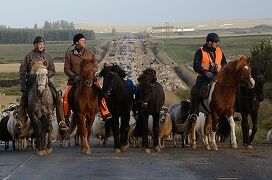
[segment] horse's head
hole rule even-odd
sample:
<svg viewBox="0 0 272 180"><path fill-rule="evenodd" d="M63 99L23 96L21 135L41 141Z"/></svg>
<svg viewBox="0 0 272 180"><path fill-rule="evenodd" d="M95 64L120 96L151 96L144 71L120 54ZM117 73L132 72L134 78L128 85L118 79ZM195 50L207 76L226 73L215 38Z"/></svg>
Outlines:
<svg viewBox="0 0 272 180"><path fill-rule="evenodd" d="M250 61L250 57L245 56L241 56L239 60L238 59L236 69L239 73L239 77L240 83L245 85L246 86L250 88L254 88L255 84L255 82L251 75L251 68L249 67Z"/></svg>
<svg viewBox="0 0 272 180"><path fill-rule="evenodd" d="M36 77L36 83L38 91L39 94L41 95L47 89L48 85L48 75L47 64L45 60L41 59L39 60L33 60L32 63L32 71L31 71Z"/></svg>
<svg viewBox="0 0 272 180"><path fill-rule="evenodd" d="M80 71L80 76L81 82L80 80L81 85L83 85L89 87L90 87L93 82L94 75L93 66L94 59L89 59L83 58L82 62L81 60Z"/></svg>
<svg viewBox="0 0 272 180"><path fill-rule="evenodd" d="M107 97L112 93L112 89L113 90L116 83L114 82L116 82L116 78L118 78L116 73L112 72L112 66L104 66L104 67L99 74L99 76L103 77L103 93L104 97L108 98Z"/></svg>
<svg viewBox="0 0 272 180"><path fill-rule="evenodd" d="M261 102L262 100L263 102L264 96L264 85L265 81L264 74L264 70L259 70L258 68L254 67L252 69L252 76L255 81L255 85L254 89L256 96L257 101Z"/></svg>
<svg viewBox="0 0 272 180"><path fill-rule="evenodd" d="M151 68L147 68L147 69L143 71L143 72L139 77L138 79L137 79L139 83L141 98L144 104L146 107L149 100L152 96L153 93L154 95L154 87L157 80L156 76L156 72L155 70Z"/></svg>

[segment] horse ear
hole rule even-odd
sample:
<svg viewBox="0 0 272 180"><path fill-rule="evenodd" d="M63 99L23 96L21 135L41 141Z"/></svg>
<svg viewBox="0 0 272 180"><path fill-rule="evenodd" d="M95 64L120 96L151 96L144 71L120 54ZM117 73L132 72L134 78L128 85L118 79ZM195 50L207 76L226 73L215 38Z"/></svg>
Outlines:
<svg viewBox="0 0 272 180"><path fill-rule="evenodd" d="M248 57L246 56L240 56L239 61L238 59L237 70L238 70L247 65L249 65L250 61Z"/></svg>

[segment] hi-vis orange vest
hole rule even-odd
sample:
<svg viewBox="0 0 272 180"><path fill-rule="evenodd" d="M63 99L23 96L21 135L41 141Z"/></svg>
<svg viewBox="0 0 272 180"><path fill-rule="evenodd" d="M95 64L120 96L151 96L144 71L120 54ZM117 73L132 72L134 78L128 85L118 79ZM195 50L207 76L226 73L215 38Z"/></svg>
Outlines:
<svg viewBox="0 0 272 180"><path fill-rule="evenodd" d="M215 62L212 61L212 58L211 58L209 53L203 50L203 46L201 47L200 48L202 52L202 58L201 67L206 71L208 71L210 67L211 64L216 64L217 71L219 72L221 69L222 53L222 52L221 48L217 47L215 51ZM198 76L203 76L200 74L198 74Z"/></svg>

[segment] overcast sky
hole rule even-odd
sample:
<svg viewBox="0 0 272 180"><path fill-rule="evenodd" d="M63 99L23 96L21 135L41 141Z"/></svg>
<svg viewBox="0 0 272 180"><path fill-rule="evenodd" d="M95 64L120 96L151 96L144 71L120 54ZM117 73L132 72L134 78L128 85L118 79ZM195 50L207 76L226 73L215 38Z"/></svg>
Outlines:
<svg viewBox="0 0 272 180"><path fill-rule="evenodd" d="M0 0L0 25L6 25L12 27L32 27L35 22L38 26L42 26L45 20L51 21L62 20L72 21L76 23L109 24L118 24L122 25L127 24L162 24L166 22L174 23L177 22L186 22L197 21L214 20L245 19L272 18L272 0L39 0Z"/></svg>

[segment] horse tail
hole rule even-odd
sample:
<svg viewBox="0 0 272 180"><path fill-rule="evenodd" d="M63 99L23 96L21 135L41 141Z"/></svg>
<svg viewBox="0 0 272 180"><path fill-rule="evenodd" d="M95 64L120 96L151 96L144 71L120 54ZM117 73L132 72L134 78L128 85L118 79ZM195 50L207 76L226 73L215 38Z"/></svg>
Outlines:
<svg viewBox="0 0 272 180"><path fill-rule="evenodd" d="M230 125L228 119L225 117L227 116L221 115L218 120L217 129L217 134L220 138L220 141L224 142L230 135L230 131L231 131Z"/></svg>

